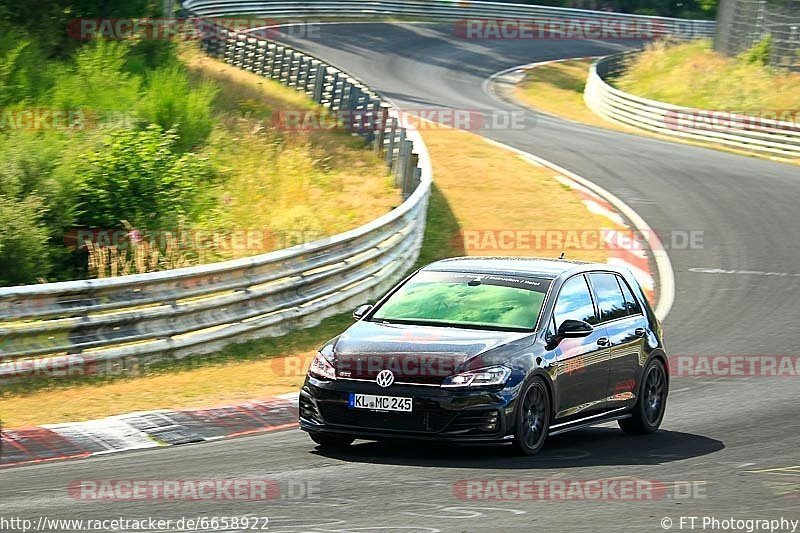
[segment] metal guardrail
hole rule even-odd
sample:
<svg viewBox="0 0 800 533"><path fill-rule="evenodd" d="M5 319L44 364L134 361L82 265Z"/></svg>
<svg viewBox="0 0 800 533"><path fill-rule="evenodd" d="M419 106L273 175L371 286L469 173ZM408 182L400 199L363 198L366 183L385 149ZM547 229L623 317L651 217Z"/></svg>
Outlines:
<svg viewBox="0 0 800 533"><path fill-rule="evenodd" d="M397 115L371 90L338 69L293 48L220 29L205 36L203 47L208 53L227 62L294 87L337 116L347 115L347 124L384 156L405 196L403 204L373 222L340 235L254 257L176 270L112 278L0 288L0 381L19 381L35 376L70 376L123 373L151 362L212 352L230 343L280 334L294 328L314 325L322 319L379 296L400 279L415 262L422 243L431 182L430 163L419 133L398 123Z"/></svg>
<svg viewBox="0 0 800 533"><path fill-rule="evenodd" d="M713 37L715 21L692 20L575 9L512 3L479 1L459 2L451 0L396 0L390 1L370 0L321 0L301 1L261 0L184 0L183 6L193 14L204 17L250 15L277 18L341 17L346 18L407 17L434 21L439 20L450 21L473 18L497 19L508 18L559 20L590 20L638 22L652 31L653 36L673 35L688 38Z"/></svg>
<svg viewBox="0 0 800 533"><path fill-rule="evenodd" d="M697 109L673 105L636 96L612 87L611 80L623 70L630 54L626 53L600 59L591 66L583 98L590 109L606 119L660 134L722 145L738 149L788 158L800 158L800 125L794 122L747 116L742 112L738 113Z"/></svg>

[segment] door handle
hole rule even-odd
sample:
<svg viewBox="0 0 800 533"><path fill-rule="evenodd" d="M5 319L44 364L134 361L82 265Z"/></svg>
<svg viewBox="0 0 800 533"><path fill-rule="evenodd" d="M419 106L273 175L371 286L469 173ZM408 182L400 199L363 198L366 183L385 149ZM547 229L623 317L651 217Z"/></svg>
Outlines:
<svg viewBox="0 0 800 533"><path fill-rule="evenodd" d="M634 332L635 336L640 337L641 337L645 336L646 332L647 331L643 328L636 328Z"/></svg>
<svg viewBox="0 0 800 533"><path fill-rule="evenodd" d="M605 346L609 345L609 339L606 337L602 337L596 340L598 346Z"/></svg>

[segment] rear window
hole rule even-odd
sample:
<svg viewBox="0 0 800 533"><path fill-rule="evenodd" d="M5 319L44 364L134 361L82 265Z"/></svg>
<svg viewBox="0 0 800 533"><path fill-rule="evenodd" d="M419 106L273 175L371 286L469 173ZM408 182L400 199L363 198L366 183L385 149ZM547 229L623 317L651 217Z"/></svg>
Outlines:
<svg viewBox="0 0 800 533"><path fill-rule="evenodd" d="M385 322L410 323L493 329L533 330L538 320L550 280L502 275L423 271L407 282L376 310L370 319Z"/></svg>

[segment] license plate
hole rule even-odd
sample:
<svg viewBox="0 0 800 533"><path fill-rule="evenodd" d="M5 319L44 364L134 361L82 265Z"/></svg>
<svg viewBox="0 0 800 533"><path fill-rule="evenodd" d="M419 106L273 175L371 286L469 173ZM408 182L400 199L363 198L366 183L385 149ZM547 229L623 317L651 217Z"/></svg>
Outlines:
<svg viewBox="0 0 800 533"><path fill-rule="evenodd" d="M406 397L383 396L349 393L349 407L355 409L363 409L389 411L411 412L413 403L412 398Z"/></svg>

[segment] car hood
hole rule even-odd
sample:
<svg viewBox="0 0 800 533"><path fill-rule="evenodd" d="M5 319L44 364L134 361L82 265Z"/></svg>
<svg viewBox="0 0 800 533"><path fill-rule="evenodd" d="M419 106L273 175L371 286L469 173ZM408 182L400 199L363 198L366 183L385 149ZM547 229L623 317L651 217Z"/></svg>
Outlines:
<svg viewBox="0 0 800 533"><path fill-rule="evenodd" d="M528 344L532 338L531 332L509 332L428 326L389 324L364 321L359 321L339 336L333 347L335 366L340 377L360 379L374 379L381 370L388 369L394 373L397 380L416 383L439 383L443 377L451 375L464 369L498 364L503 358L496 352L505 352L504 348L515 348L522 344Z"/></svg>

